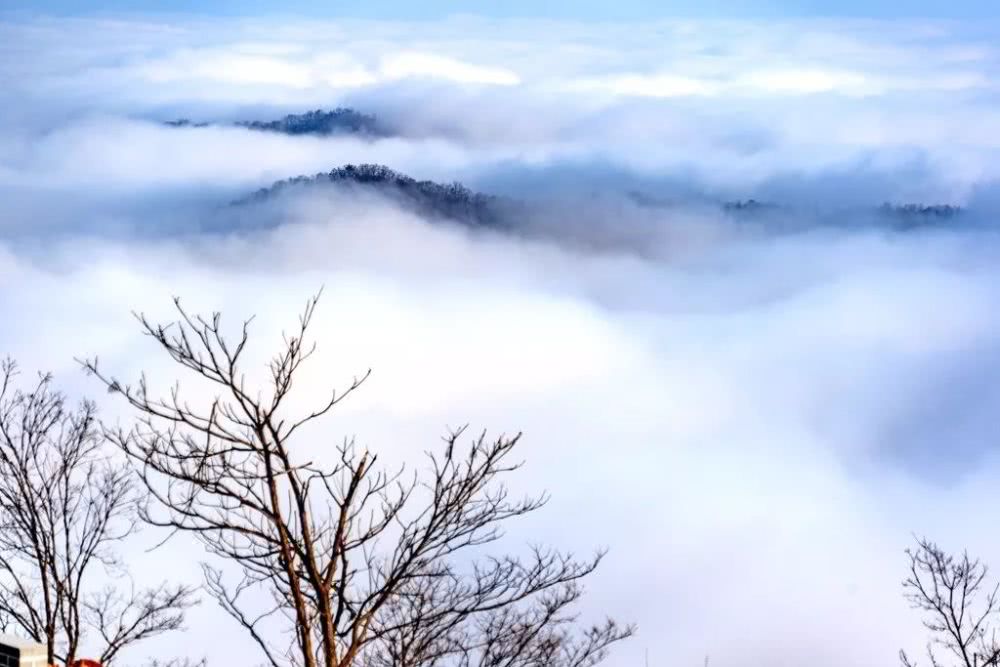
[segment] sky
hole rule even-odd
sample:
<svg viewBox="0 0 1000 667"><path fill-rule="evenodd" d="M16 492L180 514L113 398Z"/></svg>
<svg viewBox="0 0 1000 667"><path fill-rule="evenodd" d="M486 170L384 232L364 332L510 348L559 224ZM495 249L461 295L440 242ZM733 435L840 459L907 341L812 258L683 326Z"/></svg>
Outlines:
<svg viewBox="0 0 1000 667"><path fill-rule="evenodd" d="M409 460L457 423L497 433L523 431L526 466L514 489L550 492L553 502L509 536L511 546L539 539L581 554L605 546L610 554L587 584L584 617L608 614L639 625L638 636L615 650L609 664L688 665L835 667L894 663L900 647L919 654L926 632L901 595L906 549L918 533L1000 564L1000 538L983 526L1000 497L1000 460L995 442L1000 370L1000 105L1000 49L986 4L775 6L696 17L669 18L651 5L616 3L617 21L584 2L532 17L541 4L504 4L506 16L463 3L461 16L411 22L453 12L458 4L387 5L355 17L286 4L279 19L251 2L231 11L164 13L154 4L102 5L100 15L66 3L7 4L0 35L0 350L28 369L49 370L72 396L93 396L109 420L129 414L80 371L76 358L98 356L105 369L167 389L179 375L136 329L133 310L168 319L174 294L194 312L221 310L232 326L255 313L251 356L263 365L309 296L324 287L314 331L319 348L294 409L309 409L308 397L372 367L372 379L301 444L311 454L351 434L389 460ZM276 181L363 162L384 164L413 178L454 182L517 202L517 215L505 229L483 229L421 213L397 198L354 187L291 188L269 201L234 208L229 203ZM232 123L340 105L373 114L391 130L385 137L294 137L233 127ZM220 666L258 658L235 625L208 600L193 612L184 640L154 641L143 651L163 657L182 650ZM137 579L199 581L202 549L180 538L147 553L162 537L150 528L129 545L129 562ZM884 203L963 207L959 218L903 221L878 212ZM724 204L751 199L773 205L747 218ZM210 125L175 129L162 122L183 117Z"/></svg>
<svg viewBox="0 0 1000 667"><path fill-rule="evenodd" d="M423 2L408 2L400 0L382 0L321 2L316 0L291 0L284 2L269 0L221 0L209 3L180 0L173 2L158 0L107 0L97 3L80 0L3 0L0 8L64 14L83 14L99 12L185 12L212 15L292 14L329 17L346 16L391 19L434 19L457 14L471 14L495 17L536 17L587 20L642 19L679 17L721 17L738 18L791 17L915 18L928 17L951 19L958 18L996 19L996 4L988 0L960 0L953 2L938 0L891 0L876 2L861 0L682 0L624 0L612 3L593 0L550 0L543 2L524 0L427 0Z"/></svg>

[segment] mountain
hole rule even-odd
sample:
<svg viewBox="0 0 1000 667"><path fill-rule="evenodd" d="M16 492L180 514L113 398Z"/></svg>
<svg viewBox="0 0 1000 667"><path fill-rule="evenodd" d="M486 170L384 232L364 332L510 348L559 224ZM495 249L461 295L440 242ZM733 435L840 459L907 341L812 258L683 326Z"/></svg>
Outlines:
<svg viewBox="0 0 1000 667"><path fill-rule="evenodd" d="M210 124L206 122L195 122L185 118L184 118L174 120L166 121L163 124L172 127L196 127L194 128L208 127Z"/></svg>
<svg viewBox="0 0 1000 667"><path fill-rule="evenodd" d="M319 109L300 114L291 114L276 120L262 121L258 120L233 122L228 124L257 131L272 132L290 135L306 135L327 136L339 134L356 134L374 137L388 136L389 132L377 120L375 116L361 113L349 108L337 108L329 111ZM207 127L214 124L206 122L197 122L184 118L164 122L169 127Z"/></svg>
<svg viewBox="0 0 1000 667"><path fill-rule="evenodd" d="M394 200L404 207L426 217L442 218L479 226L507 227L556 216L564 209L559 202L527 201L475 192L457 182L446 184L412 178L383 165L371 164L349 164L311 176L298 176L277 182L231 203L236 206L266 201L293 190L338 186L368 189ZM736 220L757 221L790 229L811 227L817 224L839 226L856 224L887 226L905 229L947 222L966 213L965 209L953 205L887 204L876 207L821 210L809 210L751 199L708 203ZM682 203L631 190L625 195L640 206L674 211L683 215L686 209Z"/></svg>
<svg viewBox="0 0 1000 667"><path fill-rule="evenodd" d="M812 214L820 219L835 223L841 220L906 228L935 225L966 217L967 210L960 206L945 204L900 204L884 203L877 207L848 208L844 209L833 208L826 211L814 210ZM777 204L749 199L747 200L723 202L722 208L725 213L737 218L754 218L758 216L779 214L794 215L802 215L802 210Z"/></svg>
<svg viewBox="0 0 1000 667"><path fill-rule="evenodd" d="M921 204L895 204L885 203L879 207L878 212L882 216L894 218L908 224L925 224L952 219L965 213L965 209L959 206L944 204L927 205Z"/></svg>
<svg viewBox="0 0 1000 667"><path fill-rule="evenodd" d="M319 109L301 114L290 114L279 120L265 121L239 121L235 125L254 130L275 132L292 135L319 135L323 136L335 134L365 134L382 137L385 133L374 116L363 114L349 108L337 108L331 111L324 111Z"/></svg>
<svg viewBox="0 0 1000 667"><path fill-rule="evenodd" d="M735 214L759 214L773 212L779 207L776 204L758 201L754 199L742 200L725 202L722 207L725 212Z"/></svg>
<svg viewBox="0 0 1000 667"><path fill-rule="evenodd" d="M348 165L311 176L301 176L277 182L233 203L237 205L265 201L295 188L313 188L331 184L366 188L391 198L425 216L443 218L479 225L500 226L516 203L499 197L475 192L458 183L443 184L427 180L419 181L382 165L368 164Z"/></svg>

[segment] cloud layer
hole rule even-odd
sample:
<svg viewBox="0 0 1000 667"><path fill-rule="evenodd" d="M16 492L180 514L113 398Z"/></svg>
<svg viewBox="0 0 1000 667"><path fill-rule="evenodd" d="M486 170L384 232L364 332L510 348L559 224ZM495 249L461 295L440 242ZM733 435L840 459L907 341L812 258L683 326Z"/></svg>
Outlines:
<svg viewBox="0 0 1000 667"><path fill-rule="evenodd" d="M900 596L904 548L915 531L1000 563L1000 542L981 528L1000 476L993 440L1000 362L1000 242L994 230L999 119L995 104L998 58L989 33L971 25L820 22L777 24L679 22L607 26L466 19L430 24L215 21L173 16L91 20L18 17L0 24L0 82L13 102L0 112L0 348L29 368L51 369L73 392L95 391L72 358L95 355L126 377L145 369L165 386L175 375L133 326L133 308L167 317L174 293L195 310L222 309L233 323L255 312L261 362L307 296L326 285L315 331L321 351L302 397L372 366L373 378L306 446L318 450L346 435L404 459L432 444L448 424L524 432L528 466L517 487L552 491L553 503L511 540L546 539L577 552L608 545L612 554L591 583L587 613L606 612L640 624L640 637L615 653L612 664L691 664L837 667L892 662L898 648L923 645L922 628ZM348 162L382 162L404 173L517 197L532 205L513 233L485 230L420 216L375 192L333 188L297 193L234 213L225 203L278 179L324 171ZM290 137L229 127L167 128L158 122L179 116L216 121L257 118L340 103L380 115L398 130L386 139ZM252 648L220 612L205 604L185 638L215 665L253 659ZM885 201L967 205L972 221L899 228L861 213ZM133 569L196 578L198 549L175 541ZM746 219L722 211L719 202L750 197L781 204L784 212Z"/></svg>

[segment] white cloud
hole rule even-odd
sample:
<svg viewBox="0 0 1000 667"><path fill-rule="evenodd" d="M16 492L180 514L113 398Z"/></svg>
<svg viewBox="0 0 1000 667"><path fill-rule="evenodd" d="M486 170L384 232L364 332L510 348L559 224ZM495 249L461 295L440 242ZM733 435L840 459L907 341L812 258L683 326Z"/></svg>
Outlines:
<svg viewBox="0 0 1000 667"><path fill-rule="evenodd" d="M872 88L867 88L868 80L864 75L854 72L817 69L777 69L751 72L742 80L744 84L767 92L786 93L811 93L834 92L853 94L872 92Z"/></svg>
<svg viewBox="0 0 1000 667"><path fill-rule="evenodd" d="M237 45L225 50L207 49L179 51L169 56L136 66L136 73L142 78L154 84L177 83L201 80L231 86L267 86L283 88L306 89L324 85L336 88L347 88L374 84L377 78L364 67L341 54L325 53L315 55L293 51L288 54L281 44L270 50L256 46Z"/></svg>
<svg viewBox="0 0 1000 667"><path fill-rule="evenodd" d="M467 421L496 430L525 430L529 469L521 484L550 489L557 500L535 525L551 541L580 550L606 543L613 555L591 585L594 603L643 624L641 639L616 655L623 660L639 659L645 646L659 660L693 661L705 653L729 664L798 664L809 655L821 666L892 657L898 643L920 644L921 629L898 596L900 550L914 529L983 548L1000 545L938 512L963 507L974 492L983 503L995 492L975 488L977 476L998 474L987 453L946 487L928 487L936 473L885 464L886 451L909 444L883 440L899 417L948 439L954 414L909 414L917 391L970 392L968 384L938 385L948 372L934 363L942 354L972 360L991 348L1000 327L994 312L999 246L986 238L881 236L877 233L718 239L682 262L637 260L497 237L473 236L369 202L304 200L290 214L297 224L261 234L173 242L103 241L66 237L35 258L8 265L0 299L19 324L1 329L6 348L30 366L52 367L77 391L88 383L73 367L72 356L95 353L116 370L132 375L145 366L157 383L174 376L134 328L127 311L139 307L165 317L171 293L182 294L191 309L222 308L234 320L255 311L262 358L305 294L327 285L316 328L321 352L301 389L303 400L331 382L374 366L373 380L330 424L332 438L356 432L365 444L399 455L432 442L444 425ZM991 397L968 395L965 400L986 410Z"/></svg>
<svg viewBox="0 0 1000 667"><path fill-rule="evenodd" d="M381 68L383 75L390 80L412 77L426 77L434 79L442 79L459 83L510 86L519 84L521 80L516 73L508 69L475 65L439 55L415 52L394 54L383 58Z"/></svg>
<svg viewBox="0 0 1000 667"><path fill-rule="evenodd" d="M718 92L720 87L717 83L688 77L665 74L650 75L628 74L590 81L584 80L576 83L571 87L578 90L604 90L615 95L620 95L661 98L701 95L708 95Z"/></svg>

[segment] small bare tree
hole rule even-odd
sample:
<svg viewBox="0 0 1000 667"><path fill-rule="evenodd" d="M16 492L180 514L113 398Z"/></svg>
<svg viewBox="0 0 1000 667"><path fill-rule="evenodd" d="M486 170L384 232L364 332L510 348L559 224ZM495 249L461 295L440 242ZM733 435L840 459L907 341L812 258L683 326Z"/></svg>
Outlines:
<svg viewBox="0 0 1000 667"><path fill-rule="evenodd" d="M580 561L546 548L534 547L527 556L482 556L484 548L500 538L504 523L541 508L546 497L512 500L501 480L521 464L509 461L520 436L489 439L481 435L464 448L459 445L462 429L448 434L442 448L427 453L428 468L411 478L376 466L377 457L347 441L316 461L301 455L302 427L326 415L368 377L357 378L342 392L333 392L316 408L295 414L290 397L298 371L315 349L304 341L319 297L310 300L296 329L270 363L266 389L248 386L243 368L250 320L234 340L226 339L218 312L206 319L189 313L175 300L179 320L164 326L137 315L143 331L193 377L208 381L218 389L214 398L193 405L176 384L165 397L152 394L144 376L133 386L101 372L95 359L84 366L138 410L136 425L109 433L136 463L155 503L145 508L144 518L152 524L195 534L210 552L237 566L241 576L233 583L222 569L205 564L206 586L222 607L248 632L272 666L332 667L371 666L589 667L602 660L609 645L633 634L633 629L610 620L580 629L571 610L581 595L580 581L596 569L602 554ZM279 644L271 631L282 618L290 639ZM270 604L254 608L250 598L264 590Z"/></svg>
<svg viewBox="0 0 1000 667"><path fill-rule="evenodd" d="M944 653L957 667L994 667L1000 663L1000 643L997 636L998 584L990 585L987 581L988 567L977 559L972 559L964 551L960 558L947 554L936 544L926 539L918 539L915 548L906 550L910 563L910 574L903 584L906 596L913 607L924 613L923 624L932 633L926 649L929 662L932 667L941 667L944 663L940 653ZM900 659L903 667L915 667L916 663L901 650Z"/></svg>
<svg viewBox="0 0 1000 667"><path fill-rule="evenodd" d="M115 548L136 529L138 492L131 470L106 459L101 452L102 438L93 402L84 402L74 409L60 392L53 390L50 375L43 375L26 391L15 388L16 366L10 359L0 364L0 628L17 629L46 646L48 662L74 663L86 635L96 635L101 663L112 664L122 650L142 640L181 627L184 611L194 603L190 587L165 585L124 595L113 587L94 588L103 568L111 576L128 577Z"/></svg>

